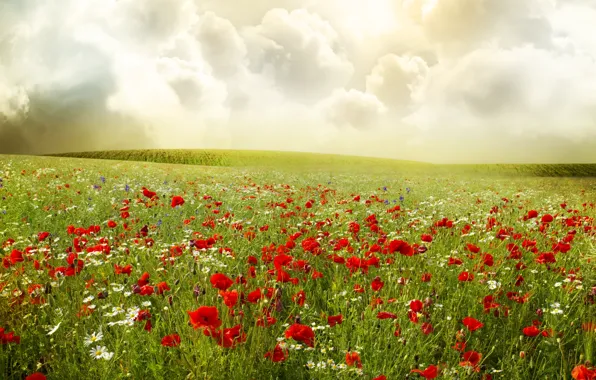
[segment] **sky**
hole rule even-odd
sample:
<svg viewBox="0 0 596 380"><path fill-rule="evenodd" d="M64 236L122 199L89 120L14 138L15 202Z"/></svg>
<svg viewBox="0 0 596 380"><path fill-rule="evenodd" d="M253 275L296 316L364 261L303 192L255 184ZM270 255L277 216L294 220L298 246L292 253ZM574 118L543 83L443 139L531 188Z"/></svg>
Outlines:
<svg viewBox="0 0 596 380"><path fill-rule="evenodd" d="M111 149L159 148L283 150L373 156L441 163L596 162L596 0L136 0L0 0L0 153L38 154Z"/></svg>

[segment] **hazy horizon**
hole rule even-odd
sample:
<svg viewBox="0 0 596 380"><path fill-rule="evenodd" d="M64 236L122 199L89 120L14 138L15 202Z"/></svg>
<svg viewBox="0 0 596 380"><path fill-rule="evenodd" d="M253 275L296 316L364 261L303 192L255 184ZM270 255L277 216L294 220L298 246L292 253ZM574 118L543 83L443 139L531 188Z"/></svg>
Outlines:
<svg viewBox="0 0 596 380"><path fill-rule="evenodd" d="M596 163L596 38L592 32L596 21L596 0L367 0L258 0L241 3L229 0L47 0L8 0L0 4L0 153L36 154L115 149L159 148L268 150L356 155L437 163Z"/></svg>

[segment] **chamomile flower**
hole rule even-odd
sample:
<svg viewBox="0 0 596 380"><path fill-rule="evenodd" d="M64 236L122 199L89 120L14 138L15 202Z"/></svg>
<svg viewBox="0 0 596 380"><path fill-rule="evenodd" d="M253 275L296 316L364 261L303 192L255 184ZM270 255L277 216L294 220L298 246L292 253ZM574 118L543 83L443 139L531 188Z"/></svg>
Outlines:
<svg viewBox="0 0 596 380"><path fill-rule="evenodd" d="M101 340L102 340L103 336L102 332L100 331L97 333L95 333L95 332L90 335L89 335L86 337L84 342L86 346L88 346Z"/></svg>
<svg viewBox="0 0 596 380"><path fill-rule="evenodd" d="M113 356L113 353L109 352L105 346L99 346L99 345L94 348L90 350L90 353L93 358L98 359L110 360Z"/></svg>

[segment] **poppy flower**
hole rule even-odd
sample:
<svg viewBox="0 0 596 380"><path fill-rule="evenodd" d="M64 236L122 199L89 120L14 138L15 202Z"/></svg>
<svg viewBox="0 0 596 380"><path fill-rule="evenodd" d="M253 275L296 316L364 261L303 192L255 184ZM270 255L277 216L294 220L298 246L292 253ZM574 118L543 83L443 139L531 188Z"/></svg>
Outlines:
<svg viewBox="0 0 596 380"><path fill-rule="evenodd" d="M313 348L314 344L315 335L311 327L307 325L303 325L299 323L295 323L288 328L285 333L285 337L289 339L290 338L294 339L294 340L302 342L308 346Z"/></svg>
<svg viewBox="0 0 596 380"><path fill-rule="evenodd" d="M186 311L190 318L190 322L194 329L204 328L208 328L215 329L221 326L222 322L219 318L217 308L214 306L200 306L197 310L193 311Z"/></svg>
<svg viewBox="0 0 596 380"><path fill-rule="evenodd" d="M224 274L218 273L211 275L210 281L213 287L218 289L222 291L224 291L231 287L234 283L231 279Z"/></svg>
<svg viewBox="0 0 596 380"><path fill-rule="evenodd" d="M474 277L475 276L471 273L466 271L459 273L458 280L461 282L466 282L473 281Z"/></svg>
<svg viewBox="0 0 596 380"><path fill-rule="evenodd" d="M257 289L249 293L247 297L248 302L252 303L256 303L260 300L262 296L261 290L262 289L258 288Z"/></svg>
<svg viewBox="0 0 596 380"><path fill-rule="evenodd" d="M238 300L239 296L239 294L237 290L233 290L231 291L221 291L220 290L219 295L223 297L224 301L224 303L227 307L231 308L235 306Z"/></svg>
<svg viewBox="0 0 596 380"><path fill-rule="evenodd" d="M427 335L431 334L434 330L434 329L431 323L424 323L421 325L421 329L423 333L423 334Z"/></svg>
<svg viewBox="0 0 596 380"><path fill-rule="evenodd" d="M355 366L358 368L362 368L361 360L360 356L358 352L347 352L345 357L346 363L349 366Z"/></svg>
<svg viewBox="0 0 596 380"><path fill-rule="evenodd" d="M305 290L300 290L298 293L293 296L292 297L292 301L299 305L301 307L303 307L306 301L306 295L304 291Z"/></svg>
<svg viewBox="0 0 596 380"><path fill-rule="evenodd" d="M115 228L117 225L117 223L112 220L110 220L107 222L107 226L110 228Z"/></svg>
<svg viewBox="0 0 596 380"><path fill-rule="evenodd" d="M377 277L375 277L371 284L371 288L375 291L379 291L383 288L384 284L384 283L380 278L378 275Z"/></svg>
<svg viewBox="0 0 596 380"><path fill-rule="evenodd" d="M540 334L540 330L535 326L529 326L522 329L524 335L530 337L535 337Z"/></svg>
<svg viewBox="0 0 596 380"><path fill-rule="evenodd" d="M24 379L27 380L46 380L46 376L43 374L39 372L36 372L29 375Z"/></svg>
<svg viewBox="0 0 596 380"><path fill-rule="evenodd" d="M476 373L480 371L480 369L478 366L482 358L482 354L475 351L468 351L463 354L462 359L462 360L459 364L463 367L473 367Z"/></svg>
<svg viewBox="0 0 596 380"><path fill-rule="evenodd" d="M151 191L146 188L147 187L142 187L142 191L144 196L151 199L152 198L156 196L156 192Z"/></svg>
<svg viewBox="0 0 596 380"><path fill-rule="evenodd" d="M412 373L417 373L419 374L426 379L433 379L437 377L438 375L438 367L434 365L430 365L430 366L423 370L416 369L409 371Z"/></svg>
<svg viewBox="0 0 596 380"><path fill-rule="evenodd" d="M333 327L338 324L342 324L343 320L343 315L339 314L339 315L332 316L328 316L327 321L329 326L332 327Z"/></svg>
<svg viewBox="0 0 596 380"><path fill-rule="evenodd" d="M465 317L462 321L462 322L468 329L468 330L472 332L477 330L483 327L485 325L476 319L471 317Z"/></svg>
<svg viewBox="0 0 596 380"><path fill-rule="evenodd" d="M171 290L167 283L165 282L161 282L157 284L156 285L156 290L157 294L161 295L165 292L163 291L167 291Z"/></svg>
<svg viewBox="0 0 596 380"><path fill-rule="evenodd" d="M576 380L592 380L596 379L596 369L589 369L585 366L583 365L579 365L575 367L574 368L571 373L572 378Z"/></svg>
<svg viewBox="0 0 596 380"><path fill-rule="evenodd" d="M398 316L394 314L389 312L379 312L377 315L377 319L396 319L397 317Z"/></svg>
<svg viewBox="0 0 596 380"><path fill-rule="evenodd" d="M414 300L412 301L411 301L409 306L411 311L416 312L420 312L423 308L423 303L419 300Z"/></svg>
<svg viewBox="0 0 596 380"><path fill-rule="evenodd" d="M286 360L288 356L288 350L282 347L282 344L278 343L275 347L273 351L271 351L267 352L264 356L265 358L269 358L272 362L282 362Z"/></svg>
<svg viewBox="0 0 596 380"><path fill-rule="evenodd" d="M171 207L174 208L174 207L183 205L185 202L185 200L180 196L173 196L172 199L171 203Z"/></svg>
<svg viewBox="0 0 596 380"><path fill-rule="evenodd" d="M172 334L162 338L161 343L162 346L167 347L175 347L179 345L180 345L181 341L180 336L177 334Z"/></svg>
<svg viewBox="0 0 596 380"><path fill-rule="evenodd" d="M372 379L373 380L387 380L387 377L385 375L381 375L379 376Z"/></svg>
<svg viewBox="0 0 596 380"><path fill-rule="evenodd" d="M553 216L549 214L546 214L542 216L541 221L543 223L550 223L554 220Z"/></svg>
<svg viewBox="0 0 596 380"><path fill-rule="evenodd" d="M422 234L421 236L421 240L424 242L432 242L433 240L432 236L428 234Z"/></svg>
<svg viewBox="0 0 596 380"><path fill-rule="evenodd" d="M147 285L149 282L150 275L146 272L145 271L137 282L137 285L140 287Z"/></svg>
<svg viewBox="0 0 596 380"><path fill-rule="evenodd" d="M246 334L242 332L242 325L239 324L231 328L225 328L222 330L218 330L208 329L204 330L204 335L210 336L217 340L217 344L225 348L231 348L238 344L246 341Z"/></svg>
<svg viewBox="0 0 596 380"><path fill-rule="evenodd" d="M421 281L424 282L430 282L432 278L432 277L431 273L424 273L421 277Z"/></svg>

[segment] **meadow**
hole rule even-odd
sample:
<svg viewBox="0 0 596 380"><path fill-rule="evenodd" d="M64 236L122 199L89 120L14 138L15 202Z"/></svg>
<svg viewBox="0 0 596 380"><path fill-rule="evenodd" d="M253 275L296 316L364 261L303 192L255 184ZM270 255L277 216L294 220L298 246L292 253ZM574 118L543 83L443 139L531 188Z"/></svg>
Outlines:
<svg viewBox="0 0 596 380"><path fill-rule="evenodd" d="M0 156L0 378L7 379L418 379L596 379L595 359L596 339L596 165L435 165L377 159L275 153L141 151L76 154L64 157Z"/></svg>

